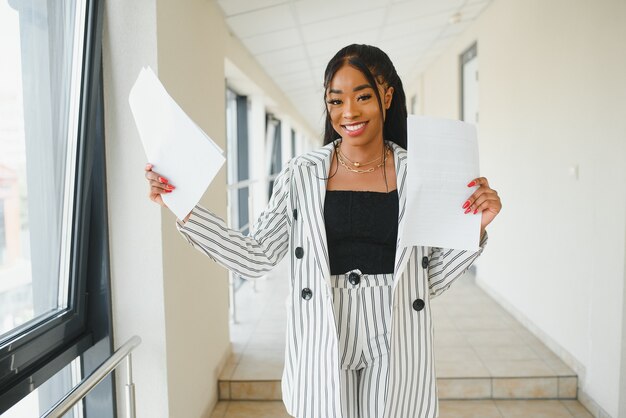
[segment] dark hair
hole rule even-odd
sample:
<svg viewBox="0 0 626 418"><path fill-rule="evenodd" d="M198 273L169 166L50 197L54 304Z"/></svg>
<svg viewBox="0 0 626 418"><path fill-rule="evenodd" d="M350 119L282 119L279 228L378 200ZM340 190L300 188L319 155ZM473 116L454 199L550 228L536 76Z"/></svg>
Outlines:
<svg viewBox="0 0 626 418"><path fill-rule="evenodd" d="M383 127L383 139L391 141L406 149L407 145L407 132L406 123L407 117L406 98L402 83L393 64L387 54L375 46L360 44L352 44L340 49L329 62L324 73L324 102L325 114L324 145L329 144L340 136L333 127L326 103L326 95L331 81L338 70L346 63L362 72L374 90L379 106L382 119L383 111L383 106L376 81L382 79L381 81L394 89L392 102L386 114Z"/></svg>

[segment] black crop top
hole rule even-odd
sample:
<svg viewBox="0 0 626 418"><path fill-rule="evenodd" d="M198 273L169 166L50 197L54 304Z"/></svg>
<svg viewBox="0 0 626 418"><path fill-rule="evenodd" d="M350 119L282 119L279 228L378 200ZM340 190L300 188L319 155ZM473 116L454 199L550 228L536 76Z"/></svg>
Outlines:
<svg viewBox="0 0 626 418"><path fill-rule="evenodd" d="M387 193L383 192L336 190L328 190L325 197L324 208L325 227L329 253L330 271L332 275L344 273L357 268L363 273L372 274L393 273L394 267L398 222L398 197L397 189Z"/></svg>

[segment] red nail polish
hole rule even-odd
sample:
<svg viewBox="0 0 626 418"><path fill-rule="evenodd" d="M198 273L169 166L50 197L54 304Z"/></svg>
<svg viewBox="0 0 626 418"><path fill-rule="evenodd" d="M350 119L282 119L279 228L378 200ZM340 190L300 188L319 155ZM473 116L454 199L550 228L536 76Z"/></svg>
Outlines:
<svg viewBox="0 0 626 418"><path fill-rule="evenodd" d="M468 207L470 204L469 200L465 202L463 206L464 209Z"/></svg>
<svg viewBox="0 0 626 418"><path fill-rule="evenodd" d="M158 177L158 180L162 183L168 183L168 180L162 177Z"/></svg>
<svg viewBox="0 0 626 418"><path fill-rule="evenodd" d="M474 186L476 184L475 181L470 182L467 186L470 187Z"/></svg>
<svg viewBox="0 0 626 418"><path fill-rule="evenodd" d="M471 210L471 208L467 208L464 213L466 214L470 212Z"/></svg>
<svg viewBox="0 0 626 418"><path fill-rule="evenodd" d="M476 214L477 213L477 209L475 209L473 213Z"/></svg>

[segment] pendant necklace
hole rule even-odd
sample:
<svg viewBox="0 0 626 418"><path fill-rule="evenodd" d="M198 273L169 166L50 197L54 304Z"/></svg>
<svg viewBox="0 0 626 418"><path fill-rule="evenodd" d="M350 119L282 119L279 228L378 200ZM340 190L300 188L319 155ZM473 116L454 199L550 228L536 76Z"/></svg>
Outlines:
<svg viewBox="0 0 626 418"><path fill-rule="evenodd" d="M360 174L373 172L376 169L384 165L390 150L389 146L385 143L385 150L381 156L373 160L366 163L353 162L346 157L340 149L340 144L335 146L339 163L346 169L349 171ZM357 169L359 167L366 166L375 162L381 159L382 157L383 161L374 167L370 167L369 169ZM357 168L353 168L347 164L345 160L351 165Z"/></svg>

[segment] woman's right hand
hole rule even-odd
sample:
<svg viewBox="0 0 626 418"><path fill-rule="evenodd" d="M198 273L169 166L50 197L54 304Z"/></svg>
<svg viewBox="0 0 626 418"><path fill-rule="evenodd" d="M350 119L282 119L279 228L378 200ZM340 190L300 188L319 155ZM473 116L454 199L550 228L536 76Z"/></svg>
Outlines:
<svg viewBox="0 0 626 418"><path fill-rule="evenodd" d="M148 163L145 167L145 176L149 183L150 188L149 191L149 198L163 207L167 208L167 206L162 199L161 194L166 193L170 193L176 188L170 184L167 179L162 176L158 173L152 171L152 164Z"/></svg>

